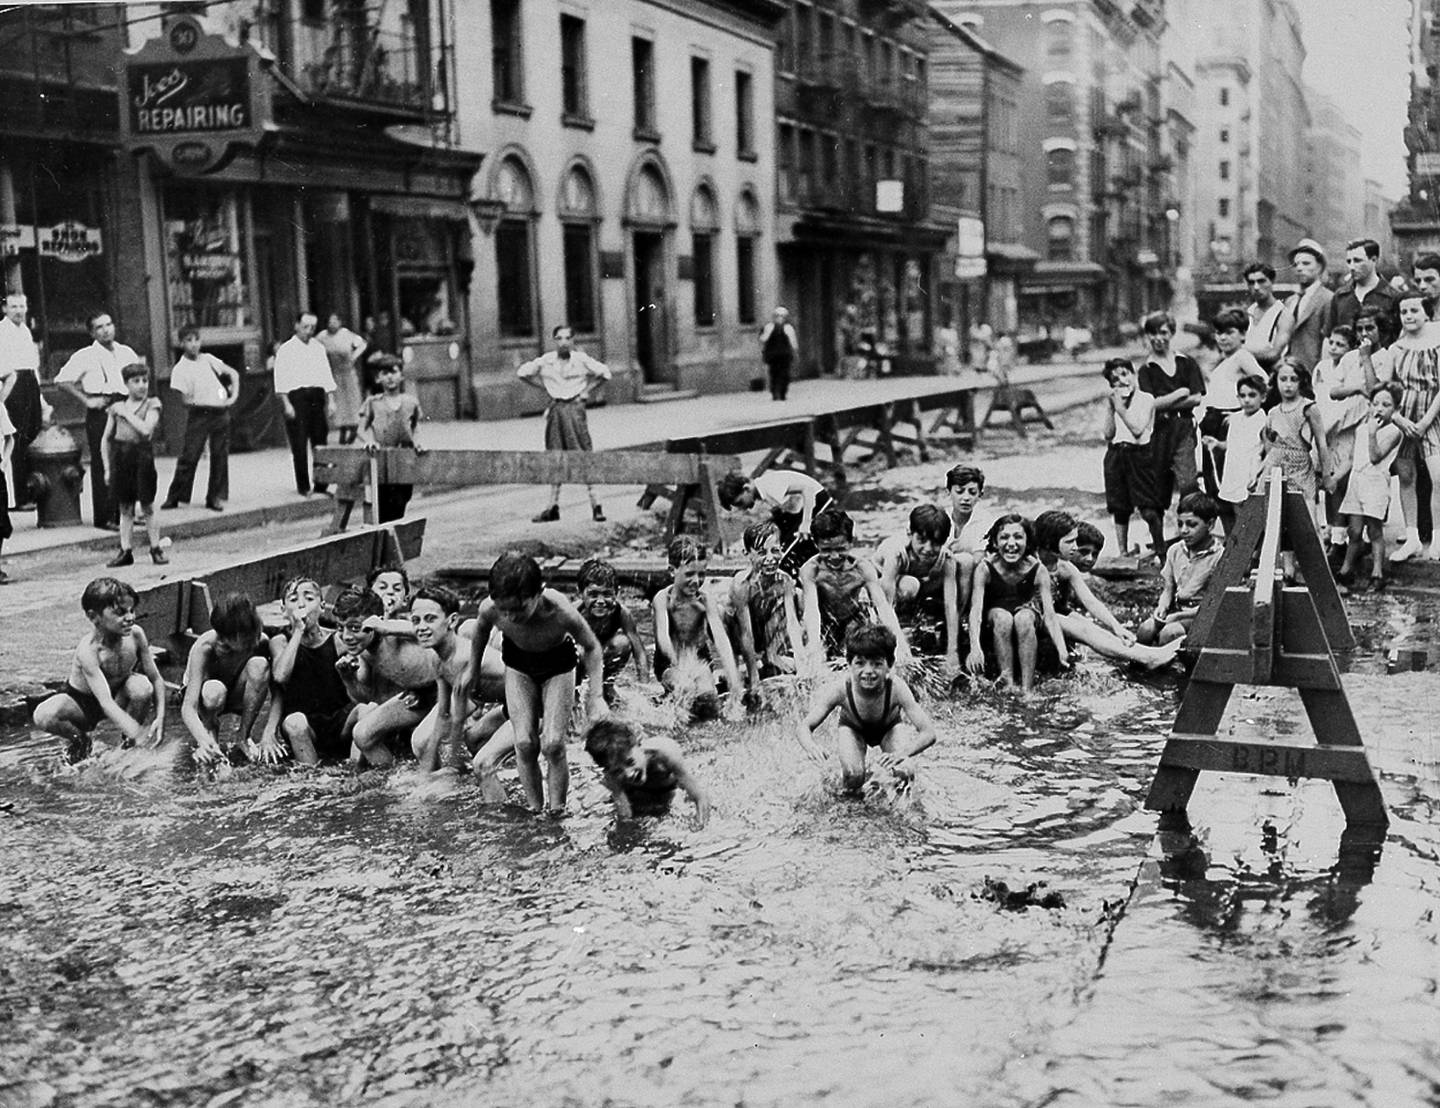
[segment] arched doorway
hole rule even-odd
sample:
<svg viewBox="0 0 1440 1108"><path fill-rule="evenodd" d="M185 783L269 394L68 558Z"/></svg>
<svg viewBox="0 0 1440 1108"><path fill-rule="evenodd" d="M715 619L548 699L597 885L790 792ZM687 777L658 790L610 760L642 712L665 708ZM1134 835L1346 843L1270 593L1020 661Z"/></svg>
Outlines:
<svg viewBox="0 0 1440 1108"><path fill-rule="evenodd" d="M631 295L634 317L634 351L645 385L673 386L674 372L671 354L672 308L670 295L670 236L675 222L669 185L662 168L653 157L640 163L631 176L626 199L626 220L630 235L631 257Z"/></svg>

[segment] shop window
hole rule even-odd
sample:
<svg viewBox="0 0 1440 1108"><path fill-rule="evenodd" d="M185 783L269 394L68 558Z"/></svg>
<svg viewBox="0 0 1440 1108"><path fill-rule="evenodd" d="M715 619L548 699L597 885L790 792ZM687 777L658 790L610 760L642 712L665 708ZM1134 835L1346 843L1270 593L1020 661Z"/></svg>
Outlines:
<svg viewBox="0 0 1440 1108"><path fill-rule="evenodd" d="M1074 222L1070 217L1057 216L1049 220L1047 224L1048 259L1052 261L1074 261Z"/></svg>
<svg viewBox="0 0 1440 1108"><path fill-rule="evenodd" d="M1047 168L1047 184L1052 189L1067 189L1073 187L1075 166L1075 151L1067 148L1058 148L1048 151L1046 156Z"/></svg>
<svg viewBox="0 0 1440 1108"><path fill-rule="evenodd" d="M1227 159L1219 162L1219 179L1227 182L1230 178L1230 163Z"/></svg>
<svg viewBox="0 0 1440 1108"><path fill-rule="evenodd" d="M392 222L392 247L402 338L417 338L451 336L462 332L462 312L454 280L452 225L448 221L417 218L395 218Z"/></svg>
<svg viewBox="0 0 1440 1108"><path fill-rule="evenodd" d="M1218 201L1218 213L1221 218L1229 218L1231 209L1231 201L1227 198L1220 198Z"/></svg>
<svg viewBox="0 0 1440 1108"><path fill-rule="evenodd" d="M782 123L777 126L777 142L776 157L780 199L782 203L794 203L797 198L797 189L794 148L795 140L794 128L789 124Z"/></svg>
<svg viewBox="0 0 1440 1108"><path fill-rule="evenodd" d="M694 318L697 329L713 327L716 323L714 244L719 224L718 209L714 195L707 186L696 188L691 204L690 220L692 233L692 248L694 296Z"/></svg>
<svg viewBox="0 0 1440 1108"><path fill-rule="evenodd" d="M493 95L495 102L511 105L520 105L524 103L523 60L521 26L521 0L491 0Z"/></svg>
<svg viewBox="0 0 1440 1108"><path fill-rule="evenodd" d="M250 304L248 272L243 246L241 207L236 191L180 186L166 189L163 196L168 287L172 323L177 329L188 324L204 328L246 328L254 325Z"/></svg>
<svg viewBox="0 0 1440 1108"><path fill-rule="evenodd" d="M585 20L576 17L562 14L560 20L562 86L562 111L567 120L589 120L587 80Z"/></svg>

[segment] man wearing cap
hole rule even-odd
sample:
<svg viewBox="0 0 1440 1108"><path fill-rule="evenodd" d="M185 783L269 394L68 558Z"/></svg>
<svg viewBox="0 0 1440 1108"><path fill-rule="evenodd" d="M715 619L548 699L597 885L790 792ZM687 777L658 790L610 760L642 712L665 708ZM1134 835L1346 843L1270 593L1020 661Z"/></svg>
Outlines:
<svg viewBox="0 0 1440 1108"><path fill-rule="evenodd" d="M1306 237L1288 255L1300 289L1286 300L1286 306L1294 321L1289 348L1289 357L1312 371L1322 355L1327 334L1326 327L1334 295L1323 283L1326 266L1325 258L1319 243Z"/></svg>
<svg viewBox="0 0 1440 1108"><path fill-rule="evenodd" d="M1384 309L1386 318L1386 333L1393 336L1398 305L1398 293L1382 280L1377 269L1381 247L1371 238L1354 239L1346 245L1345 263L1351 278L1333 297L1325 330L1326 334L1336 326L1343 324L1353 326L1361 307L1366 304L1374 304Z"/></svg>

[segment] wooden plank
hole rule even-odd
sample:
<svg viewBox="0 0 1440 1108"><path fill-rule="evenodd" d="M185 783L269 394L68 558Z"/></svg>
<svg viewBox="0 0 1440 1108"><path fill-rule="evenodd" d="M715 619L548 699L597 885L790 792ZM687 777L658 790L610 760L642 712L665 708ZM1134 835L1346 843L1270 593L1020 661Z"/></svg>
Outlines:
<svg viewBox="0 0 1440 1108"><path fill-rule="evenodd" d="M1355 641L1347 614L1311 516L1302 496L1290 490L1284 497L1283 515L1285 536L1313 600L1330 649L1349 651L1355 649Z"/></svg>
<svg viewBox="0 0 1440 1108"><path fill-rule="evenodd" d="M1234 686L1227 683L1214 683L1192 678L1187 688L1173 726L1176 733L1203 734L1215 735Z"/></svg>
<svg viewBox="0 0 1440 1108"><path fill-rule="evenodd" d="M781 445L803 450L804 441L812 420L806 418L776 421L720 431L708 432L702 435L666 440L665 453L697 454L702 453L742 454Z"/></svg>
<svg viewBox="0 0 1440 1108"><path fill-rule="evenodd" d="M1145 809L1169 813L1183 812L1186 808L1198 777L1198 770L1161 762L1153 779L1144 804Z"/></svg>
<svg viewBox="0 0 1440 1108"><path fill-rule="evenodd" d="M1283 474L1278 470L1272 470L1267 486L1265 528L1256 573L1250 623L1254 684L1270 684L1273 667L1277 609L1275 602L1276 579L1280 572L1281 511L1283 499Z"/></svg>
<svg viewBox="0 0 1440 1108"><path fill-rule="evenodd" d="M699 454L602 451L503 451L437 450L416 456L412 451L391 449L381 452L381 480L391 483L457 485L582 483L597 484L696 484L699 476ZM733 456L716 456L712 463L738 469L739 459Z"/></svg>
<svg viewBox="0 0 1440 1108"><path fill-rule="evenodd" d="M1347 831L1354 826L1363 825L1382 828L1388 825L1389 819L1378 783L1372 779L1366 782L1334 781L1334 788L1347 820Z"/></svg>
<svg viewBox="0 0 1440 1108"><path fill-rule="evenodd" d="M1274 777L1319 779L1373 784L1374 779L1363 748L1269 742L1250 742L1217 738L1212 735L1173 735L1167 742L1161 757L1161 765L1204 771L1232 772Z"/></svg>
<svg viewBox="0 0 1440 1108"><path fill-rule="evenodd" d="M1343 689L1331 690L1301 688L1299 693L1313 730L1318 741L1336 746L1362 747L1362 741L1357 723Z"/></svg>
<svg viewBox="0 0 1440 1108"><path fill-rule="evenodd" d="M1264 529L1266 500L1263 494L1255 494L1239 506L1235 534L1227 535L1221 556L1203 594L1200 607L1187 638L1187 647L1199 647L1208 642L1214 626L1222 596L1225 589L1243 584L1247 577Z"/></svg>

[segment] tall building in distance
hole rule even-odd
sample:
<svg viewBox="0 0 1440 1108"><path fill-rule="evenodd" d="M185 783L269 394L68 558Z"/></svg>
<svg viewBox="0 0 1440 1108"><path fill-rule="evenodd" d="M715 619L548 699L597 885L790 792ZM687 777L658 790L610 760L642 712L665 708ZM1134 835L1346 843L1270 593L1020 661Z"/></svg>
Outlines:
<svg viewBox="0 0 1440 1108"><path fill-rule="evenodd" d="M1392 209L1390 224L1403 271L1408 272L1415 256L1440 250L1440 93L1436 90L1440 77L1440 0L1411 0L1410 33L1410 96L1405 136L1409 184L1407 197Z"/></svg>
<svg viewBox="0 0 1440 1108"><path fill-rule="evenodd" d="M1310 236L1323 246L1332 273L1342 274L1344 245L1361 234L1366 201L1365 182L1361 166L1361 132L1343 116L1337 104L1310 89L1307 96L1312 121L1305 152L1305 220L1310 229Z"/></svg>

